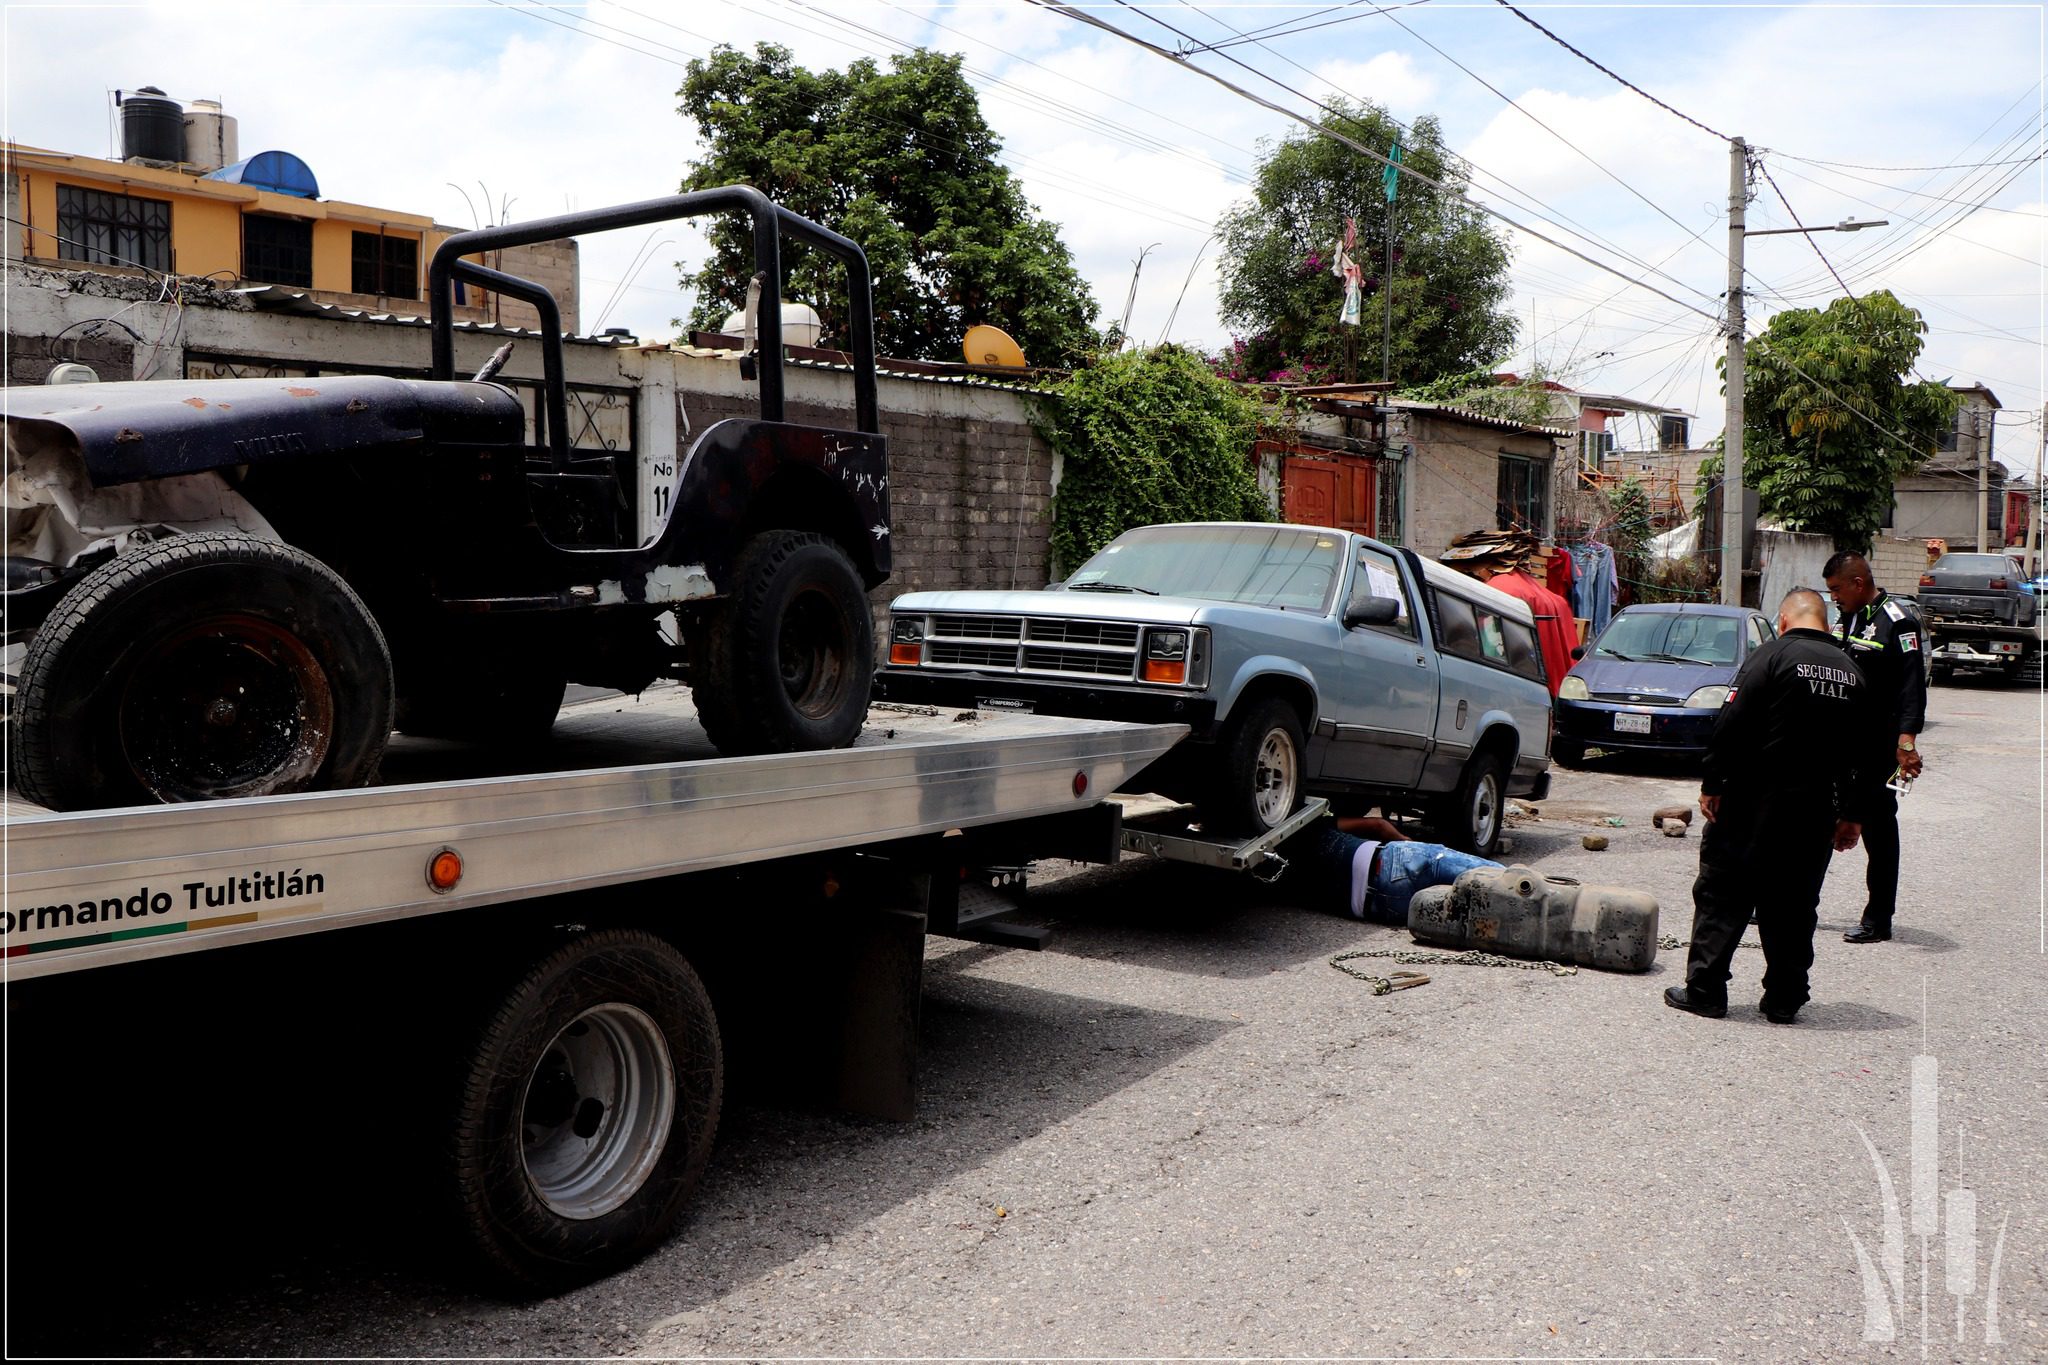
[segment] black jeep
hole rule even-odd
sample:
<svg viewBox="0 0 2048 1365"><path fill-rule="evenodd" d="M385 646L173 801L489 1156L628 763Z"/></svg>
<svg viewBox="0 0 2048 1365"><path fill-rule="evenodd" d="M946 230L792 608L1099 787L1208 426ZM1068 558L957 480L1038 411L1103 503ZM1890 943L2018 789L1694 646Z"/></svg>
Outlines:
<svg viewBox="0 0 2048 1365"><path fill-rule="evenodd" d="M890 574L887 460L877 416L868 262L857 245L740 185L453 236L431 260L433 376L133 382L13 389L5 394L8 547L5 642L26 642L10 704L10 780L24 798L57 809L240 797L370 782L391 731L495 741L529 740L551 727L569 681L636 692L663 676L687 680L707 733L725 754L847 746L860 733L874 665L868 591ZM759 383L759 417L711 424L690 444L657 497L661 531L642 545L625 516L635 471L613 456L572 453L557 306L544 288L463 258L506 247L732 209L752 217L758 349L742 366ZM855 418L847 430L784 423L779 254L785 236L837 257L847 269ZM472 380L455 379L451 305L456 280L531 302L541 314L545 380L531 444L520 398L494 381L509 344Z"/></svg>

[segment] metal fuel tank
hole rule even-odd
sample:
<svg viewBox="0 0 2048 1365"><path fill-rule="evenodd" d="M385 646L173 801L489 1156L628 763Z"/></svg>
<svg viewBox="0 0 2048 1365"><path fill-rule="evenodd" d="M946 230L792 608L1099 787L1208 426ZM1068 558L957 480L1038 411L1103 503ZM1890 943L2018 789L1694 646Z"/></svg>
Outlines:
<svg viewBox="0 0 2048 1365"><path fill-rule="evenodd" d="M1542 875L1523 865L1503 868L1475 868L1459 876L1452 885L1427 887L1416 893L1410 903L1408 925L1416 940L1433 945L1481 950L1631 972L1647 971L1657 953L1658 905L1654 897L1633 889L1585 884L1569 878Z"/></svg>

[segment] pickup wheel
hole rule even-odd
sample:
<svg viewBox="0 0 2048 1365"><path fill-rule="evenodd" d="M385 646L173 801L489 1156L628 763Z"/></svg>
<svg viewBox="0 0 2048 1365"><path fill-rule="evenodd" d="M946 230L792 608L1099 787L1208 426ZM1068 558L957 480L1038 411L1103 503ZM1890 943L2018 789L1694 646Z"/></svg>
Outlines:
<svg viewBox="0 0 2048 1365"><path fill-rule="evenodd" d="M452 1186L462 1231L490 1279L523 1291L554 1291L582 1283L631 1262L668 1236L707 1164L722 1098L723 1063L715 1015L708 995L689 963L670 944L642 930L612 929L590 933L561 946L529 971L485 1024L461 1090L451 1149Z"/></svg>
<svg viewBox="0 0 2048 1365"><path fill-rule="evenodd" d="M1436 823L1442 840L1452 848L1490 858L1498 847L1502 829L1505 800L1506 766L1499 754L1484 749L1469 760L1456 790L1439 806Z"/></svg>
<svg viewBox="0 0 2048 1365"><path fill-rule="evenodd" d="M844 549L826 537L806 532L770 531L749 540L736 561L731 594L706 609L694 651L692 685L701 724L720 752L729 755L837 748L851 745L862 729L871 695L874 663L873 619L863 583Z"/></svg>
<svg viewBox="0 0 2048 1365"><path fill-rule="evenodd" d="M1210 833L1260 835L1283 823L1301 805L1304 773L1304 742L1301 722L1293 708L1274 696L1253 702L1230 722L1218 746L1218 766L1198 804L1204 829Z"/></svg>
<svg viewBox="0 0 2048 1365"><path fill-rule="evenodd" d="M295 547L238 533L210 532L172 537L126 550L81 579L42 623L23 658L12 719L12 778L27 799L59 810L228 798L361 785L371 780L389 738L392 668L382 633L352 589L333 571Z"/></svg>

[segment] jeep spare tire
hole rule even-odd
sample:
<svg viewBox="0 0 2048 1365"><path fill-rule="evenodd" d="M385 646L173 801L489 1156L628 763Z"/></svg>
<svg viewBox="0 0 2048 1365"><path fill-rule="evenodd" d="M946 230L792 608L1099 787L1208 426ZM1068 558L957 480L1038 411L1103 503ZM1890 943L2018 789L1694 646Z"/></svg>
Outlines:
<svg viewBox="0 0 2048 1365"><path fill-rule="evenodd" d="M870 699L874 665L873 619L865 588L850 558L836 542L814 533L777 530L754 536L737 557L729 595L707 608L699 624L691 681L700 721L721 754L732 755L836 748L851 745L862 729Z"/></svg>
<svg viewBox="0 0 2048 1365"><path fill-rule="evenodd" d="M361 785L373 777L391 730L392 672L384 637L358 597L331 569L294 547L237 533L210 532L174 537L128 549L79 580L38 629L23 659L12 711L12 779L26 799L59 810L228 798Z"/></svg>

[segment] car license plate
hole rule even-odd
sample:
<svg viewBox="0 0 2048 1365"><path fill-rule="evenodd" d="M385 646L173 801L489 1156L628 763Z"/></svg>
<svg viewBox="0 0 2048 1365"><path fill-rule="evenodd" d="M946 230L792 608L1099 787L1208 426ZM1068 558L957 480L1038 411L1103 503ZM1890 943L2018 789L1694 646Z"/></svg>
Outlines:
<svg viewBox="0 0 2048 1365"><path fill-rule="evenodd" d="M1618 733L1629 733L1646 735L1651 732L1651 717L1646 714L1638 714L1623 712L1616 712L1613 719L1613 728Z"/></svg>
<svg viewBox="0 0 2048 1365"><path fill-rule="evenodd" d="M1025 700L1006 698L991 698L978 698L976 704L979 709L1028 714L1035 712L1035 703Z"/></svg>

